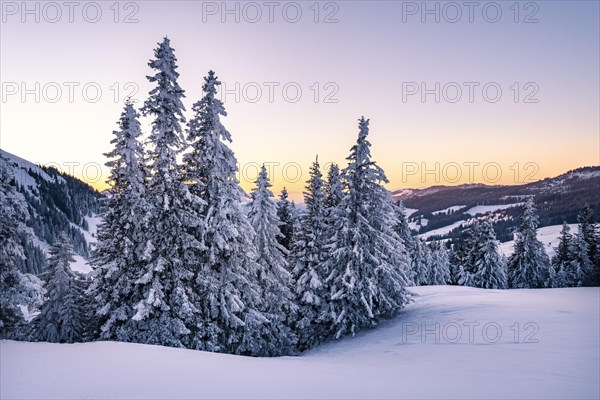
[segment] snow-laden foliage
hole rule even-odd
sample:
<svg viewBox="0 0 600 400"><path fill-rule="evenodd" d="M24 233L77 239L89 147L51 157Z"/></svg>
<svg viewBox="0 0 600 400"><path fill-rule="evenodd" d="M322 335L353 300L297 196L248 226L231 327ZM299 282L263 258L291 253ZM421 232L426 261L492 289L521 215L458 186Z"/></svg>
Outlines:
<svg viewBox="0 0 600 400"><path fill-rule="evenodd" d="M396 216L390 193L382 184L388 182L384 172L371 158L370 143L367 139L369 121L362 118L359 121L359 133L357 142L351 149L348 165L343 171L346 194L336 210L336 227L326 265L329 273L327 281L331 286L330 295L331 315L333 319L333 335L336 339L347 334L354 334L361 329L374 326L383 318L396 315L410 299L406 288L410 281L407 276L408 264L401 240L394 230L396 223Z"/></svg>
<svg viewBox="0 0 600 400"><path fill-rule="evenodd" d="M419 238L415 238L412 242L410 257L410 277L411 281L414 286L426 285L430 284L432 259L431 251L425 241Z"/></svg>
<svg viewBox="0 0 600 400"><path fill-rule="evenodd" d="M293 207L293 203L288 200L288 190L284 187L281 192L277 204L277 216L280 221L280 229L281 235L277 236L277 240L288 252L292 249L295 233L296 215Z"/></svg>
<svg viewBox="0 0 600 400"><path fill-rule="evenodd" d="M294 265L293 272L295 280L294 290L299 310L296 326L299 342L299 348L303 350L314 346L324 341L329 335L331 328L331 319L328 299L330 295L329 285L326 281L328 275L325 264L328 254L327 242L329 233L329 229L326 218L326 199L325 184L323 180L318 159L312 163L309 172L309 178L306 182L305 191L303 192L306 209L300 220L300 226L293 250L292 261Z"/></svg>
<svg viewBox="0 0 600 400"><path fill-rule="evenodd" d="M576 252L577 262L584 272L584 284L588 286L600 286L600 229L595 221L592 209L587 204L580 212L578 216L579 228L577 236L579 241L578 245L579 249ZM587 248L587 259L583 253L585 252L584 247Z"/></svg>
<svg viewBox="0 0 600 400"><path fill-rule="evenodd" d="M27 307L37 307L41 302L43 292L40 281L35 276L20 272L18 268L18 263L24 256L24 251L21 245L21 237L29 238L31 232L25 225L29 215L25 201L22 195L17 192L13 179L14 175L13 167L7 159L0 155L0 338L10 338L14 339L21 338L26 322L20 309L21 305Z"/></svg>
<svg viewBox="0 0 600 400"><path fill-rule="evenodd" d="M431 261L429 283L431 285L447 285L450 281L450 266L448 250L446 248L443 243L438 242L434 242L430 244L431 252Z"/></svg>
<svg viewBox="0 0 600 400"><path fill-rule="evenodd" d="M340 204L342 200L344 195L343 190L343 185L342 178L340 172L339 166L333 162L328 170L327 177L324 188L325 190L325 205L328 210L332 210Z"/></svg>
<svg viewBox="0 0 600 400"><path fill-rule="evenodd" d="M579 263L574 262L573 251L577 249L578 247L574 241L573 235L570 232L570 228L568 224L564 222L561 230L558 244L555 250L556 252L551 262L552 263L554 279L552 287L560 287L581 286L584 278L583 273L580 267Z"/></svg>
<svg viewBox="0 0 600 400"><path fill-rule="evenodd" d="M141 132L138 113L128 100L120 117L118 130L113 131L113 150L104 155L110 159L106 164L110 169L108 181L111 185L107 202L107 210L103 216L103 221L98 227L96 246L92 254L92 262L95 267L92 283L87 291L94 314L96 335L103 340L116 340L129 341L131 333L128 321L136 314L134 306L136 288L134 283L144 260L142 256L146 242L146 228L150 218L145 186L147 175L144 164L144 151L140 142Z"/></svg>
<svg viewBox="0 0 600 400"><path fill-rule="evenodd" d="M184 157L184 170L192 195L199 197L204 205L202 216L204 223L202 238L205 246L196 260L199 266L193 286L196 293L199 318L200 322L193 339L192 347L204 350L253 355L265 355L271 332L269 319L260 311L262 290L258 284L258 273L260 266L256 261L255 233L243 211L240 203L243 193L236 178L237 164L234 154L224 141L231 142L231 135L221 122L219 117L227 115L222 102L215 96L220 82L213 71L209 71L203 86L204 97L193 105L194 116L188 124L188 140L192 150Z"/></svg>
<svg viewBox="0 0 600 400"><path fill-rule="evenodd" d="M498 250L498 245L493 227L489 217L481 222L477 222L475 226L471 229L470 248L466 257L466 262L463 266L462 274L463 274L462 280L463 284L475 287L490 289L502 289L507 287L507 279L506 266L503 259Z"/></svg>
<svg viewBox="0 0 600 400"><path fill-rule="evenodd" d="M529 198L524 206L523 213L520 224L516 231L515 236L514 252L509 259L508 266L508 283L511 288L542 288L550 285L550 262L542 243L538 240L536 230L538 226L538 219L533 199Z"/></svg>
<svg viewBox="0 0 600 400"><path fill-rule="evenodd" d="M71 270L70 263L74 262L74 251L67 235L64 233L59 236L57 241L49 250L49 256L47 262L48 268L45 274L46 278L45 289L48 297L42 306L39 315L34 319L35 336L38 340L59 343L70 343L82 341L85 327L83 287L75 272Z"/></svg>
<svg viewBox="0 0 600 400"><path fill-rule="evenodd" d="M291 275L288 271L286 258L287 249L276 240L282 236L279 226L281 222L277 216L277 208L275 202L270 198L274 195L269 188L271 187L265 166L263 165L255 182L256 186L251 193L252 200L249 215L250 222L256 234L255 243L257 251L258 275L258 284L260 288L262 301L261 309L269 320L263 329L268 347L262 350L260 354L272 356L291 354L295 352L297 338L291 327L297 308L294 302L291 290Z"/></svg>
<svg viewBox="0 0 600 400"><path fill-rule="evenodd" d="M183 115L184 107L181 100L185 94L177 82L178 75L176 59L168 37L164 39L155 50L155 58L148 64L156 73L147 79L156 85L151 91L142 109L143 114L152 118L150 140L151 148L146 157L150 175L146 192L151 217L145 225L145 242L141 253L142 261L133 278L133 295L130 300L136 313L127 320L123 329L128 331L123 340L177 347L189 346L190 335L197 326L197 311L192 292L193 273L197 268L198 253L203 247L197 236L197 231L202 229L198 211L200 204L196 197L190 194L180 174L176 155L181 152L184 144L181 123L185 121Z"/></svg>

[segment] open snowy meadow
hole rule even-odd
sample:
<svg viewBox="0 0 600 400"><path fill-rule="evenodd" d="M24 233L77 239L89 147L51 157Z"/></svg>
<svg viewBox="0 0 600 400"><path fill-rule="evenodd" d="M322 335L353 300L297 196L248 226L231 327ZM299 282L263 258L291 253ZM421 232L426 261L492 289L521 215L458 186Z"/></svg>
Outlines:
<svg viewBox="0 0 600 400"><path fill-rule="evenodd" d="M133 399L228 398L320 398L360 399L397 398L517 398L596 399L600 397L600 288L576 288L517 290L491 290L450 286L411 287L416 296L399 317L360 334L318 347L297 357L255 358L146 345L109 342L70 344L33 343L9 341L1 342L0 395L2 399L42 399L129 398Z"/></svg>

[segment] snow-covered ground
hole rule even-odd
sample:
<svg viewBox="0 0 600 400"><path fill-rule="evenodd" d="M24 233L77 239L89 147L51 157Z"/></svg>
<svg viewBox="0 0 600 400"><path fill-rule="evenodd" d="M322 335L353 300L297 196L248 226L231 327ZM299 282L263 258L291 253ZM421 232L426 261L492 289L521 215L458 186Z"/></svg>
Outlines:
<svg viewBox="0 0 600 400"><path fill-rule="evenodd" d="M559 241L560 233L562 229L562 225L555 225L551 226L548 226L537 229L537 237L543 244L547 254L550 258L556 254L555 249L558 245ZM508 257L514 252L514 240L502 243L500 243L499 248L500 252ZM569 224L571 234L575 234L578 228L578 224Z"/></svg>
<svg viewBox="0 0 600 400"><path fill-rule="evenodd" d="M260 359L144 345L107 342L67 345L40 343L1 342L0 347L0 398L283 398L462 398L540 398L600 398L600 288L582 288L523 290L486 290L463 287L433 286L413 288L418 295L399 317L367 332L326 345L298 357Z"/></svg>
<svg viewBox="0 0 600 400"><path fill-rule="evenodd" d="M468 225L468 221L462 220L461 221L457 221L449 225L429 231L419 235L419 237L425 240L432 236L437 235L444 235L448 233L454 229L462 225Z"/></svg>
<svg viewBox="0 0 600 400"><path fill-rule="evenodd" d="M487 205L480 205L473 207L464 212L467 214L474 216L478 214L484 214L490 212L507 209L508 208L520 206L524 204L522 201L518 203L509 204Z"/></svg>
<svg viewBox="0 0 600 400"><path fill-rule="evenodd" d="M467 207L464 205L456 205L458 206L453 206L440 210L432 212L432 215L444 214L448 214L450 212L454 212L462 208Z"/></svg>

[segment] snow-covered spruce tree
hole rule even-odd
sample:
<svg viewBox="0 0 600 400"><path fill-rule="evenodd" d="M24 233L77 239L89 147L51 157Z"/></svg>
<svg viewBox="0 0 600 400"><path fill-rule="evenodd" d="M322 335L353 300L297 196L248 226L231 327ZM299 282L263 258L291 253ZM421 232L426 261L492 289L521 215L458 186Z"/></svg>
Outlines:
<svg viewBox="0 0 600 400"><path fill-rule="evenodd" d="M467 258L469 264L466 269L470 275L468 282L470 286L489 289L503 289L507 287L507 281L506 266L499 252L495 234L491 221L488 217L483 222L479 223L471 250L469 252Z"/></svg>
<svg viewBox="0 0 600 400"><path fill-rule="evenodd" d="M215 96L220 83L213 71L209 71L203 86L204 97L193 105L194 116L188 124L188 140L192 151L185 155L183 169L192 194L201 198L204 204L203 219L205 225L203 235L205 246L198 261L201 266L196 275L193 287L198 299L197 305L201 322L194 336L192 346L197 349L258 356L267 355L271 336L269 319L261 312L261 289L258 283L258 272L260 267L256 261L255 233L241 207L241 200L244 194L236 177L237 168L235 155L224 141L231 141L231 135L220 121L220 117L227 115L222 102Z"/></svg>
<svg viewBox="0 0 600 400"><path fill-rule="evenodd" d="M475 272L474 265L475 267L475 257L478 253L473 253L472 250L478 242L480 234L479 231L481 228L480 221L476 219L471 225L467 231L466 230L467 235L463 243L459 247L455 255L455 259L457 260L457 266L456 271L458 275L457 284L464 286L474 286L471 280Z"/></svg>
<svg viewBox="0 0 600 400"><path fill-rule="evenodd" d="M447 250L443 243L442 243L436 241L430 244L431 252L431 262L429 284L434 285L445 285L449 283L450 279L450 270L449 255Z"/></svg>
<svg viewBox="0 0 600 400"><path fill-rule="evenodd" d="M585 285L590 286L600 286L600 232L598 226L594 221L593 212L589 205L585 205L578 215L579 228L578 229L578 234L583 240L588 251L588 258L591 264L585 278ZM586 268L584 259L582 254L580 254L579 258L583 268Z"/></svg>
<svg viewBox="0 0 600 400"><path fill-rule="evenodd" d="M18 261L24 257L23 249L21 245L21 236L29 237L30 231L25 224L29 217L26 203L23 197L16 189L14 181L15 171L9 160L0 155L0 338L15 339L21 339L27 323L19 306L35 307L41 304L43 293L40 280L33 275L20 272L18 268Z"/></svg>
<svg viewBox="0 0 600 400"><path fill-rule="evenodd" d="M508 266L508 279L509 287L514 288L542 288L548 286L550 262L542 244L537 238L537 233L538 219L533 199L530 197L524 206L521 222L515 233L514 251L509 259Z"/></svg>
<svg viewBox="0 0 600 400"><path fill-rule="evenodd" d="M405 255L407 259L411 260L411 266L412 264L412 254L415 240L412 235L407 219L405 207L402 200L398 200L393 203L397 220L397 222L394 227L395 232L397 233L401 240L404 246ZM412 281L413 276L411 272L410 277Z"/></svg>
<svg viewBox="0 0 600 400"><path fill-rule="evenodd" d="M410 257L410 278L413 286L429 285L430 283L432 258L431 250L424 240L416 237L412 242Z"/></svg>
<svg viewBox="0 0 600 400"><path fill-rule="evenodd" d="M134 278L134 295L128 300L133 306L135 314L127 320L122 328L123 340L149 344L156 344L174 347L189 347L191 335L196 330L198 314L191 289L194 272L198 267L198 253L202 248L202 244L197 238L202 227L202 221L198 212L199 201L189 193L178 170L177 155L183 148L183 135L181 125L185 120L183 116L184 107L181 100L184 96L184 92L177 82L178 75L175 56L168 37L164 39L154 51L155 57L148 65L156 72L147 78L157 86L151 90L142 110L143 114L152 118L150 140L151 148L146 156L150 178L147 184L146 196L151 217L145 227L146 242L140 255L143 260Z"/></svg>
<svg viewBox="0 0 600 400"><path fill-rule="evenodd" d="M394 230L396 218L390 192L381 185L388 182L383 170L371 159L370 144L367 138L369 131L369 121L363 118L359 119L359 133L357 142L351 149L348 166L343 170L346 186L346 194L336 210L336 228L327 265L330 272L327 281L331 288L330 306L334 324L334 337L338 338L347 334L354 334L362 328L375 326L381 319L396 315L410 299L409 292L404 288L409 285L410 280L407 276L409 261L405 258L403 244Z"/></svg>
<svg viewBox="0 0 600 400"><path fill-rule="evenodd" d="M296 324L296 330L298 337L298 346L301 351L315 346L326 340L330 334L332 324L328 301L330 294L329 285L326 281L328 275L325 262L328 256L328 241L329 229L326 219L326 192L318 159L311 165L308 179L303 193L306 210L300 220L300 225L294 246L292 255L294 283L294 291L299 309Z"/></svg>
<svg viewBox="0 0 600 400"><path fill-rule="evenodd" d="M270 198L274 195L269 188L271 187L265 166L263 165L255 182L256 186L251 193L252 198L249 215L250 222L256 233L255 243L257 250L257 261L259 266L258 281L261 290L262 310L269 321L264 330L268 337L266 342L268 347L262 350L262 355L276 356L294 354L298 338L291 328L297 310L291 290L291 275L288 271L286 256L288 251L276 240L282 235L279 226L281 222L277 216L277 208L275 202Z"/></svg>
<svg viewBox="0 0 600 400"><path fill-rule="evenodd" d="M55 244L49 250L48 267L45 273L47 280L44 286L47 294L47 298L40 310L40 314L35 318L34 322L37 340L59 343L70 343L82 341L84 328L83 290L76 274L70 269L70 263L75 261L73 248L66 233L60 233Z"/></svg>
<svg viewBox="0 0 600 400"><path fill-rule="evenodd" d="M145 233L148 220L149 204L147 203L145 183L147 176L144 165L144 152L140 141L141 131L138 114L130 101L127 101L119 121L119 129L113 132L114 137L111 141L114 147L112 151L104 155L110 159L106 164L110 169L108 182L111 186L107 203L107 210L103 216L103 221L98 227L97 242L92 254L92 263L95 268L92 281L88 290L88 294L98 330L96 334L101 340L111 340L130 341L130 327L123 329L136 312L134 305L136 288L134 282L137 278L138 271L144 261L142 255L146 244Z"/></svg>
<svg viewBox="0 0 600 400"><path fill-rule="evenodd" d="M564 222L560 233L558 246L555 249L556 253L552 258L551 264L554 270L554 287L564 287L577 286L576 281L581 280L577 275L577 273L574 268L571 251L573 247L573 237L570 232L570 228L568 224Z"/></svg>
<svg viewBox="0 0 600 400"><path fill-rule="evenodd" d="M570 249L570 256L572 265L572 269L574 272L573 286L593 286L594 284L593 280L594 276L594 266L589 257L589 243L585 240L584 231L582 228L583 224L579 224L578 231L572 238Z"/></svg>
<svg viewBox="0 0 600 400"><path fill-rule="evenodd" d="M295 218L294 211L292 207L292 203L288 200L288 190L284 187L281 192L279 199L277 202L277 216L281 222L280 229L281 235L277 235L277 241L289 252L292 248L294 237L294 232Z"/></svg>

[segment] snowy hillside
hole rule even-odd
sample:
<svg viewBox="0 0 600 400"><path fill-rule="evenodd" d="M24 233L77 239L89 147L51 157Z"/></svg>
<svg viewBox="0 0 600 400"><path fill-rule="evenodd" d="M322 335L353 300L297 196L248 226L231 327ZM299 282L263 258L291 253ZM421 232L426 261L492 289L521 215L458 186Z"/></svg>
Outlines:
<svg viewBox="0 0 600 400"><path fill-rule="evenodd" d="M22 243L26 257L20 266L22 270L37 274L43 272L46 267L47 250L60 232L67 232L74 246L76 262L71 265L73 270L84 273L91 271L91 267L87 264L86 259L89 255L89 245L95 240L93 236L99 220L98 215L101 195L85 183L73 177L54 169L40 166L0 149L0 154L12 164L17 190L21 192L26 200L30 217L27 223L34 235L30 243L26 241Z"/></svg>
<svg viewBox="0 0 600 400"><path fill-rule="evenodd" d="M144 345L107 342L68 345L41 343L2 342L0 372L1 398L244 398L478 398L527 398L570 399L599 397L600 352L600 288L578 288L531 290L484 290L465 287L432 286L411 289L419 295L398 318L370 331L318 348L299 357L253 358Z"/></svg>
<svg viewBox="0 0 600 400"><path fill-rule="evenodd" d="M556 247L558 246L560 233L563 225L554 225L537 229L537 237L544 246L545 250L549 257L554 256ZM514 252L514 240L502 243L500 243L499 248L500 252L508 257ZM572 232L577 232L578 224L568 224Z"/></svg>

